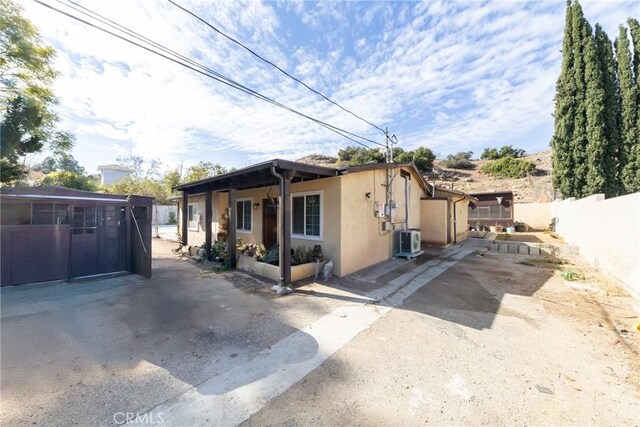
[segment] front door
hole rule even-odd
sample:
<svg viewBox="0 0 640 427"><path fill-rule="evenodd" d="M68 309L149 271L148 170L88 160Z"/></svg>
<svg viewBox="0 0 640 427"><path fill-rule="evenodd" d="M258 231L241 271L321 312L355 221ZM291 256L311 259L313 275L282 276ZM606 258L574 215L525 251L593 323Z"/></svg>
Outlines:
<svg viewBox="0 0 640 427"><path fill-rule="evenodd" d="M278 240L277 235L277 211L278 207L274 200L275 199L263 199L262 203L263 207L263 239L262 239L264 246L268 249L276 245Z"/></svg>

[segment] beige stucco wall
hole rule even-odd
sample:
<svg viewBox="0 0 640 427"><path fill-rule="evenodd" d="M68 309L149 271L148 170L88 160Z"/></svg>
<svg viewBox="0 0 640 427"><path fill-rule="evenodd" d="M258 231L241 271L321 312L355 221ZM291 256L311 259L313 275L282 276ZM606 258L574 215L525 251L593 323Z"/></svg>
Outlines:
<svg viewBox="0 0 640 427"><path fill-rule="evenodd" d="M605 200L601 194L577 200L573 199L551 203L552 215L556 223L556 230L568 243L578 246L580 255L592 265L621 283L637 296L640 296L640 192L628 195Z"/></svg>
<svg viewBox="0 0 640 427"><path fill-rule="evenodd" d="M456 217L455 224L456 222L455 232L456 236L453 236L454 230L454 219L452 215L450 218L450 228L451 236L456 238L449 241L458 243L468 239L468 209L469 201L458 195L452 197L451 204L455 203Z"/></svg>
<svg viewBox="0 0 640 427"><path fill-rule="evenodd" d="M340 177L335 177L291 184L291 194L320 191L322 200L321 205L322 230L320 238L292 238L291 243L293 249L299 246L304 246L312 249L316 245L321 245L324 259L334 259L334 272L339 270L340 262ZM242 239L244 243L262 243L263 229L262 219L263 211L262 199L278 197L279 191L278 186L239 191L236 194L236 199L252 198L252 204L261 203L258 208L252 210L252 233L237 231L236 238Z"/></svg>
<svg viewBox="0 0 640 427"><path fill-rule="evenodd" d="M421 235L422 242L435 245L446 245L448 242L447 235L448 231L447 222L447 210L448 200L444 199L424 199L420 201L421 205L420 221Z"/></svg>
<svg viewBox="0 0 640 427"><path fill-rule="evenodd" d="M342 187L341 202L342 206L341 241L342 257L340 267L335 273L341 276L346 275L387 259L391 257L394 251L393 244L393 231L382 231L382 223L386 220L375 215L375 201L386 201L385 189L386 177L386 170L375 170L348 174L342 177ZM397 205L393 229L402 230L405 224L405 181L400 175L400 168L393 170L392 196ZM409 228L420 228L420 200L425 194L418 182L418 178L410 168L402 168L412 174L409 184ZM371 193L371 197L367 198L366 193Z"/></svg>
<svg viewBox="0 0 640 427"><path fill-rule="evenodd" d="M543 230L547 229L552 217L552 203L515 203L513 213L515 222L521 222L527 225L530 230Z"/></svg>

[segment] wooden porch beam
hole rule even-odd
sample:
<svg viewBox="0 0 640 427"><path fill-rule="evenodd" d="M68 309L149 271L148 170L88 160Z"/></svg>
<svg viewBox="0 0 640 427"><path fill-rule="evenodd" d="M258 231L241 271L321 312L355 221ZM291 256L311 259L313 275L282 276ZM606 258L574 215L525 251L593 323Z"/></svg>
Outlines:
<svg viewBox="0 0 640 427"><path fill-rule="evenodd" d="M181 226L181 236L183 245L188 245L188 193L183 190L182 198L181 215L182 219Z"/></svg>
<svg viewBox="0 0 640 427"><path fill-rule="evenodd" d="M296 171L282 171L281 173L284 179L281 188L281 194L282 198L280 208L282 213L281 218L282 239L281 243L282 249L282 259L280 259L281 266L283 266L282 273L283 285L287 286L291 284L291 218L292 214L291 209L291 181Z"/></svg>
<svg viewBox="0 0 640 427"><path fill-rule="evenodd" d="M204 225L205 233L205 249L206 259L210 260L211 256L212 242L212 192L208 190L205 194L205 227Z"/></svg>
<svg viewBox="0 0 640 427"><path fill-rule="evenodd" d="M237 226L236 203L236 190L233 183L231 183L228 188L228 202L229 212L227 236L227 246L228 260L227 264L230 269L236 269L236 234Z"/></svg>

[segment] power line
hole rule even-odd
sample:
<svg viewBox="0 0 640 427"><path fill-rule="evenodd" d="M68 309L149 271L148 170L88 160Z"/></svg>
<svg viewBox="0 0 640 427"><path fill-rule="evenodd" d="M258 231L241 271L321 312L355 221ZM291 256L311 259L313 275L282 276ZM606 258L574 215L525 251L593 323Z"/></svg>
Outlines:
<svg viewBox="0 0 640 427"><path fill-rule="evenodd" d="M292 79L336 106L355 117L384 133L386 132L385 130L348 109L344 107L308 85L304 82L289 73L271 61L265 58L248 47L241 42L225 33L192 11L180 5L172 0L167 0L172 4L195 18L206 25L213 30L227 39L243 48L256 57L275 68L288 77Z"/></svg>
<svg viewBox="0 0 640 427"><path fill-rule="evenodd" d="M366 148L371 149L370 147L345 135L346 134L383 146L384 145L370 139L361 136L302 113L276 101L225 76L220 73L166 47L138 33L87 8L68 0L68 4L64 3L60 0L55 0L59 3L71 8L104 24L110 27L126 33L144 42L148 43L169 54L177 57L217 77L210 76L198 70L194 70L206 76L258 98L284 109L308 119ZM146 47L132 41L81 19L36 0L37 2L77 20L135 45L193 70L193 68Z"/></svg>
<svg viewBox="0 0 640 427"><path fill-rule="evenodd" d="M384 145L346 130L322 121L285 105L241 84L226 76L168 48L163 45L137 33L122 25L84 7L70 1L68 5L58 0L56 1L101 23L124 33L165 52L165 54L130 39L79 17L50 5L39 0L35 0L35 2L50 9L124 41L134 45L168 60L228 86L298 115L314 122L339 135L368 149L372 148L350 137L351 136L380 145Z"/></svg>

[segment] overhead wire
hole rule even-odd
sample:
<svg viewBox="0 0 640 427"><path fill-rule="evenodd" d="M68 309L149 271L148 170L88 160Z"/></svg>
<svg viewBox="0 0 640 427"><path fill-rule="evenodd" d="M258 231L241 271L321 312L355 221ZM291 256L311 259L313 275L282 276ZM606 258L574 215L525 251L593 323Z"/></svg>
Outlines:
<svg viewBox="0 0 640 427"><path fill-rule="evenodd" d="M368 149L373 148L353 138L358 138L378 145L385 146L378 142L361 136L313 117L287 106L264 95L206 66L140 34L83 6L68 0L68 4L58 0L57 2L107 26L154 47L162 51L162 53L122 35L109 30L68 12L57 8L40 0L33 0L37 3L52 10L126 42L136 46L221 83L295 114L314 122L343 137Z"/></svg>
<svg viewBox="0 0 640 427"><path fill-rule="evenodd" d="M198 20L222 36L241 47L259 59L275 68L288 77L302 85L309 90L323 98L327 101L353 116L386 134L387 134L386 130L369 121L347 108L334 101L325 95L310 86L303 81L289 73L268 59L265 58L241 42L227 34L197 14L172 0L167 1Z"/></svg>

